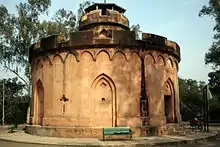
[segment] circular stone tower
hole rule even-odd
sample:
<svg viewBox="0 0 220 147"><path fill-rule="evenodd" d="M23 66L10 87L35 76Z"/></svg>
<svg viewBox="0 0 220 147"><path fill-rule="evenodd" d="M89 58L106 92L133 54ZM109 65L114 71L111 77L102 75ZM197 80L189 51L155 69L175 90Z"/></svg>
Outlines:
<svg viewBox="0 0 220 147"><path fill-rule="evenodd" d="M177 123L181 122L181 118L179 105L178 64L180 60L180 48L176 43L168 40L164 37L143 32L141 40L136 40L134 32L130 31L128 19L123 15L126 10L114 4L98 4L96 3L85 9L85 14L82 18L80 24L80 31L69 34L69 41L63 36L56 35L41 39L39 43L33 44L30 49L30 61L32 69L32 97L30 123L26 128L26 132L37 135L64 137L89 137L98 138L102 137L102 128L107 127L115 127L120 126L127 127L131 127L134 136L148 136L150 131L158 134L166 132L166 127L168 123Z"/></svg>

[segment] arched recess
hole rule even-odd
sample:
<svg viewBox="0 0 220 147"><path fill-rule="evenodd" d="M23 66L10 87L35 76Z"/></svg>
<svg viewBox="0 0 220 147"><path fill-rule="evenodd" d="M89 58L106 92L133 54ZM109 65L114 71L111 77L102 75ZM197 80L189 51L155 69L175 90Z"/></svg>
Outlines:
<svg viewBox="0 0 220 147"><path fill-rule="evenodd" d="M53 63L55 59L56 61L57 57L63 64L64 62L64 61L61 55L59 54L55 54L57 55L54 55L53 59Z"/></svg>
<svg viewBox="0 0 220 147"><path fill-rule="evenodd" d="M166 64L164 57L161 55L160 54L157 58L157 61L156 61L158 65L162 65L165 66L166 65L165 62Z"/></svg>
<svg viewBox="0 0 220 147"><path fill-rule="evenodd" d="M114 59L117 55L118 54L124 55L123 56L126 61L128 61L126 56L124 52L122 51L116 51L113 55L112 59L114 60Z"/></svg>
<svg viewBox="0 0 220 147"><path fill-rule="evenodd" d="M39 125L43 125L44 109L44 88L42 83L41 80L38 80L36 84L36 88L35 101L36 103L35 104L36 112L35 110L36 118L36 123Z"/></svg>
<svg viewBox="0 0 220 147"><path fill-rule="evenodd" d="M100 50L96 53L95 60L96 61L99 55L99 54L103 53L107 54L107 55L110 61L111 59L112 61L112 56L107 52L109 51L104 50ZM104 59L102 60L106 60L108 59Z"/></svg>
<svg viewBox="0 0 220 147"><path fill-rule="evenodd" d="M53 65L53 81L54 87L55 89L57 85L57 87L61 87L60 88L53 92L56 92L56 94L54 93L56 95L60 95L63 89L62 90L63 86L63 81L64 77L63 73L64 65L64 61L60 55L58 54L54 56L52 61Z"/></svg>
<svg viewBox="0 0 220 147"><path fill-rule="evenodd" d="M96 126L102 126L110 127L117 126L117 116L116 91L116 87L113 81L110 77L103 73L102 73L93 80L91 87L91 102L90 111L94 114L92 119L96 121L91 123ZM93 118L96 117L98 118ZM102 118L101 120L99 119Z"/></svg>
<svg viewBox="0 0 220 147"><path fill-rule="evenodd" d="M130 85L129 85L131 90L130 92L130 96L132 100L132 110L130 112L131 116L136 116L140 115L140 99L133 99L140 97L141 87L141 59L140 55L136 52L132 52L130 56L129 62L130 70L129 74L130 76ZM135 109L136 107L136 111L134 111Z"/></svg>
<svg viewBox="0 0 220 147"><path fill-rule="evenodd" d="M94 57L93 53L90 53L92 52L85 50L87 51L83 51L80 55L80 61L85 53L86 54L90 55L91 59L94 61L95 61L95 57Z"/></svg>
<svg viewBox="0 0 220 147"><path fill-rule="evenodd" d="M130 61L131 60L133 56L138 56L138 57L141 61L141 57L139 53L135 51L134 51L130 53L128 57L129 57L128 60Z"/></svg>
<svg viewBox="0 0 220 147"><path fill-rule="evenodd" d="M151 53L147 53L145 57L145 59L147 63L148 64L152 63L155 64L156 62L155 58L154 57Z"/></svg>
<svg viewBox="0 0 220 147"><path fill-rule="evenodd" d="M173 68L173 60L170 58L167 59L167 64L166 64L168 67Z"/></svg>
<svg viewBox="0 0 220 147"><path fill-rule="evenodd" d="M72 55L71 58L73 56L76 61L79 62L79 61L78 57L77 52L70 52L68 53L67 53L65 57L64 62L65 63L67 59L70 55Z"/></svg>
<svg viewBox="0 0 220 147"><path fill-rule="evenodd" d="M175 111L176 113L175 106L175 92L173 83L170 78L168 78L164 85L164 114L166 118L166 122L169 123L174 123L175 121Z"/></svg>
<svg viewBox="0 0 220 147"><path fill-rule="evenodd" d="M52 65L52 62L49 56L45 56L44 59L44 63L49 64L47 65Z"/></svg>

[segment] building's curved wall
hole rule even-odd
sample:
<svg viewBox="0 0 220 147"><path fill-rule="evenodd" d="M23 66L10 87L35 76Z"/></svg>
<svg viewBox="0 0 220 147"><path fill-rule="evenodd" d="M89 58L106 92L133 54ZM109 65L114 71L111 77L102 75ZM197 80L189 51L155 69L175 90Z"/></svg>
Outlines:
<svg viewBox="0 0 220 147"><path fill-rule="evenodd" d="M155 51L151 51L146 54L145 59L145 70L147 90L149 101L149 116L151 117L150 122L152 124L157 124L166 123L165 114L165 110L164 106L165 104L164 97L166 94L166 89L165 87L167 82L170 82L170 85L172 89L171 94L172 99L173 103L170 107L171 111L173 111L173 112L172 116L170 116L173 122L175 122L175 118L176 116L176 121L180 122L179 101L179 96L178 75L177 76L178 69L178 65L176 59L171 56L167 54L163 54L159 52Z"/></svg>
<svg viewBox="0 0 220 147"><path fill-rule="evenodd" d="M108 22L120 24L127 27L128 29L129 25L129 20L122 14L121 14L118 12L114 10L111 10L107 9L107 13L109 14L105 15L101 15L101 10L94 10L88 13L87 13L81 18L80 27L82 27L82 28L86 26L89 25L99 22L99 23ZM92 29L92 28L93 27L89 28ZM82 29L84 30L86 28Z"/></svg>
<svg viewBox="0 0 220 147"><path fill-rule="evenodd" d="M56 126L94 127L115 126L141 126L140 117L140 103L139 101L141 89L141 61L140 57L144 55L147 91L149 102L149 114L151 118L150 120L152 124L159 124L164 121L164 85L169 78L172 84L173 82L175 103L176 111L174 115L179 116L179 100L177 68L178 64L175 58L157 51L149 50L144 52L127 49L119 51L113 48L108 49L96 49L78 50L72 53L68 53L66 52L37 59L38 58L33 59L32 67L33 95L33 100L31 120L31 124L39 124L39 113L42 108L37 106L36 104L40 105L38 100L36 83L40 80L42 83L44 90L44 112L43 125ZM70 100L64 103L60 100L64 94L64 96ZM168 59L173 63L169 64ZM102 98L106 98L103 103Z"/></svg>

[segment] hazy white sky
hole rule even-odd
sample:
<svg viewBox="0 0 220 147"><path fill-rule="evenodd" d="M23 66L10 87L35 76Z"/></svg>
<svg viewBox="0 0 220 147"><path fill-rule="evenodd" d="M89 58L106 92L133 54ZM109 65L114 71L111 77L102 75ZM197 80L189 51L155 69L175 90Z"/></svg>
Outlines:
<svg viewBox="0 0 220 147"><path fill-rule="evenodd" d="M203 5L207 4L209 0L143 0L107 0L107 2L116 3L127 10L125 14L129 19L131 24L138 24L141 26L141 30L144 32L152 33L167 37L169 40L176 41L180 45L181 49L181 60L179 69L179 73L180 77L207 81L208 78L207 73L211 71L211 67L206 67L204 63L204 56L212 42L214 21L207 17L198 17L199 10L201 9ZM76 11L79 5L84 0L52 0L52 6L50 9L50 16L52 16L56 10L60 8L64 8L70 10ZM15 12L15 4L27 0L0 0L0 4L4 5L8 8L10 12ZM0 75L4 77L7 76L11 76L11 74L6 74L2 72L0 67ZM105 0L92 0L95 2L102 2Z"/></svg>

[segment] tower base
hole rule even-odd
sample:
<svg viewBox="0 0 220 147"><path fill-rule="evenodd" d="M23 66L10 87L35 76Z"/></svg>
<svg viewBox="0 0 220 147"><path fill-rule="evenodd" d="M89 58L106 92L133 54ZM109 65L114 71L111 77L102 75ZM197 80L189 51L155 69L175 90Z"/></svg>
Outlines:
<svg viewBox="0 0 220 147"><path fill-rule="evenodd" d="M42 136L55 137L74 138L103 138L103 128L97 127L67 127L51 126L47 126L31 125L27 125L25 131L27 133L34 135ZM154 136L159 135L160 129L160 128L158 125L157 127L153 126L146 126L144 127L131 127L131 128L133 135L131 136L135 137Z"/></svg>

